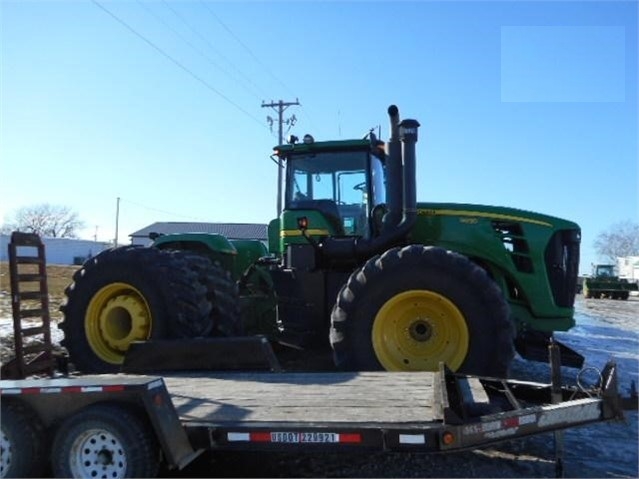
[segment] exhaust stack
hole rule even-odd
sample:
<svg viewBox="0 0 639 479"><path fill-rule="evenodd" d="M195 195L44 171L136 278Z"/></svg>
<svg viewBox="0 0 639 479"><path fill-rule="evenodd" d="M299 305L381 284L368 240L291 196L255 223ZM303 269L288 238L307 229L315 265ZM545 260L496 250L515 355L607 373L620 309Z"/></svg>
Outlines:
<svg viewBox="0 0 639 479"><path fill-rule="evenodd" d="M341 259L364 258L380 253L402 240L414 225L417 217L416 200L416 151L415 146L418 139L418 129L420 125L416 120L408 119L399 123L399 116L397 106L391 105L388 110L391 128L391 137L388 144L387 187L388 198L391 205L388 213L384 216L382 233L376 238L344 238L328 237L319 245L324 256L331 259Z"/></svg>
<svg viewBox="0 0 639 479"><path fill-rule="evenodd" d="M387 193L386 197L388 210L383 219L382 235L388 233L398 225L403 213L403 179L402 156L402 148L399 136L399 112L397 106L391 105L388 109L390 128L390 136L386 146L386 177Z"/></svg>

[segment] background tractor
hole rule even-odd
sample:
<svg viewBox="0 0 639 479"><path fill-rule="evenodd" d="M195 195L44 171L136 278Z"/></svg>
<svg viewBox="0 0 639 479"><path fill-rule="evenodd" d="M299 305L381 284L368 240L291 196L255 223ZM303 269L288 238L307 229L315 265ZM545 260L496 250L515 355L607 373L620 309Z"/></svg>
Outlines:
<svg viewBox="0 0 639 479"><path fill-rule="evenodd" d="M585 298L606 298L627 300L631 291L638 291L638 285L629 281L624 278L619 278L615 271L615 266L610 264L593 264L591 276L584 278L582 289Z"/></svg>
<svg viewBox="0 0 639 479"><path fill-rule="evenodd" d="M131 342L158 339L265 334L275 343L291 346L311 363L314 356L331 350L335 364L345 370L436 370L440 360L458 372L505 377L516 348L523 357L545 360L547 340L553 332L573 327L573 306L579 259L580 228L575 223L550 216L509 208L464 204L416 202L416 146L419 123L413 119L400 122L397 107L389 106L390 138L385 145L371 133L366 139L317 142L310 136L275 147L275 154L285 163L284 208L279 217L269 222L268 249L259 241L231 241L220 235L189 233L158 236L150 247L127 246L108 250L87 261L67 289L63 342L77 368L87 372L118 371Z"/></svg>

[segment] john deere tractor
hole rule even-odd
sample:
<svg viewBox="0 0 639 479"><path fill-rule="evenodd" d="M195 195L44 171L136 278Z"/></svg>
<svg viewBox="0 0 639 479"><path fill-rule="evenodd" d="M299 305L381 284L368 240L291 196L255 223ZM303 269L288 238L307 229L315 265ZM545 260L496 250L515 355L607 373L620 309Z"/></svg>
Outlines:
<svg viewBox="0 0 639 479"><path fill-rule="evenodd" d="M636 283L632 283L624 278L619 278L615 271L615 266L610 264L592 264L592 273L590 277L584 278L583 283L583 293L585 298L591 298L596 299L603 298L627 300L631 291L637 291L638 287Z"/></svg>
<svg viewBox="0 0 639 479"><path fill-rule="evenodd" d="M390 138L385 145L371 133L363 140L317 142L310 136L275 147L275 153L285 166L283 212L268 225L268 250L260 241L232 241L222 236L187 232L156 237L150 247L127 246L108 250L88 260L74 276L63 311L64 344L77 368L89 372L107 372L119 369L131 342L157 339L265 334L274 342L294 347L310 359L330 349L337 367L348 370L435 370L442 361L453 370L481 375L506 376L516 347L523 357L542 358L551 332L573 327L573 306L579 258L580 229L575 223L550 216L509 208L464 204L416 202L416 146L419 123L413 119L400 121L397 107L389 108Z"/></svg>

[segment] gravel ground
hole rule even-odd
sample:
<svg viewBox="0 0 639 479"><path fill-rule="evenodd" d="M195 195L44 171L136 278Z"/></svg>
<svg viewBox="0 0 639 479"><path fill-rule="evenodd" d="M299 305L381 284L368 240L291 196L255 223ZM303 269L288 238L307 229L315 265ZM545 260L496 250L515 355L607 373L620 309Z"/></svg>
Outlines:
<svg viewBox="0 0 639 479"><path fill-rule="evenodd" d="M553 438L551 433L524 439L510 441L484 449L451 454L410 454L406 453L352 454L325 454L243 453L205 454L182 472L164 471L165 477L555 477ZM628 301L588 300L578 297L577 314L578 326L569 332L558 335L560 339L586 356L590 365L601 367L608 358L613 357L620 362L622 390L628 388L632 380L639 380L637 322L639 318L639 298L633 297ZM639 477L637 412L628 413L624 423L605 423L566 431L565 477ZM10 300L7 291L0 291L0 356L3 362L9 357L12 338ZM516 360L513 369L514 376L539 381L547 381L547 367L542 364ZM575 379L575 371L566 369L565 377L568 382ZM61 332L55 326L51 331L56 342L61 339Z"/></svg>

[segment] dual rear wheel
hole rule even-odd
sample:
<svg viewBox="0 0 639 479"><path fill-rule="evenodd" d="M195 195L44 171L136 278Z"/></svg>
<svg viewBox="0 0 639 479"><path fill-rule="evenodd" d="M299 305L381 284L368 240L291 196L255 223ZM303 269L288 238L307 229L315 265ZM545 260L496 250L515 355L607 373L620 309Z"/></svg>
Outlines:
<svg viewBox="0 0 639 479"><path fill-rule="evenodd" d="M118 371L132 342L152 339L183 338L238 334L240 322L236 286L228 273L205 257L191 252L128 246L104 251L87 262L74 275L72 284L66 289L67 303L61 308L66 319L59 325L65 335L62 345L66 347L76 368L82 372L105 373Z"/></svg>

